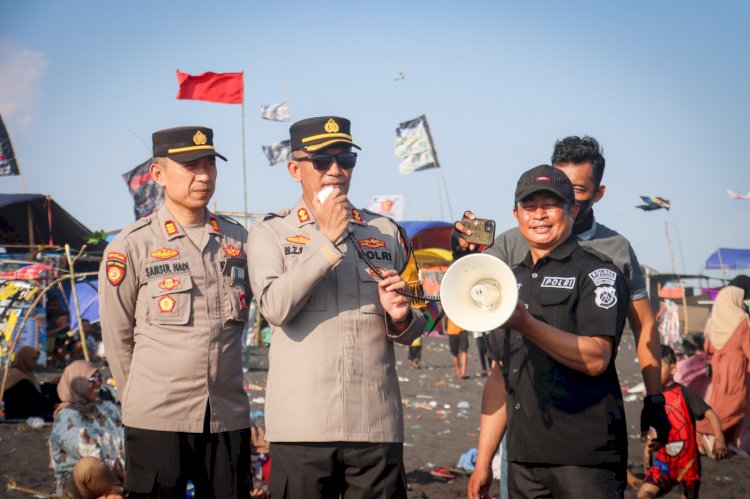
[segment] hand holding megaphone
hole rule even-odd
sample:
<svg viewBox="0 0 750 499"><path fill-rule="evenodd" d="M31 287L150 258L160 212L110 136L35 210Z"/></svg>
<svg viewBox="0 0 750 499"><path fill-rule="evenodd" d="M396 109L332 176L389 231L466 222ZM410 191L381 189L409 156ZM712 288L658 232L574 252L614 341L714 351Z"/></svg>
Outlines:
<svg viewBox="0 0 750 499"><path fill-rule="evenodd" d="M328 239L335 244L346 230L348 226L350 218L350 207L347 196L339 188L332 186L325 186L313 199L313 208L316 219L319 228Z"/></svg>

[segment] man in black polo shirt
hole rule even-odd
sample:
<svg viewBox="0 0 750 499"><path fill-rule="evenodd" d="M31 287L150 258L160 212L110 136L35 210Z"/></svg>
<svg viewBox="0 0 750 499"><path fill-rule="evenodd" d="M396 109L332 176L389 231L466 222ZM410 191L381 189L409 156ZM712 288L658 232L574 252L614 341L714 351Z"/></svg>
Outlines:
<svg viewBox="0 0 750 499"><path fill-rule="evenodd" d="M524 261L514 270L519 286L519 302L513 315L495 335L496 353L501 363L502 376L494 369L488 381L498 388L483 400L479 455L491 455L507 427L509 471L508 484L510 497L622 497L625 485L627 444L624 410L614 360L624 324L628 302L627 285L620 271L605 256L582 249L571 232L577 209L572 184L562 171L547 165L541 165L523 173L516 187L514 215L530 250ZM486 488L477 493L469 484L469 498L484 497Z"/></svg>

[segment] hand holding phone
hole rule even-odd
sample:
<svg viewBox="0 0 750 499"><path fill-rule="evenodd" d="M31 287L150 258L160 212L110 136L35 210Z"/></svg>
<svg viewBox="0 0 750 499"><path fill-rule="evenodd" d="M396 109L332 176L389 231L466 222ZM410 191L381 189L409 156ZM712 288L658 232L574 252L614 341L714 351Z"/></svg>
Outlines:
<svg viewBox="0 0 750 499"><path fill-rule="evenodd" d="M471 235L463 234L462 237L467 243L488 246L493 244L495 236L495 224L494 220L477 218L473 219L465 217L461 221L462 225L471 231Z"/></svg>

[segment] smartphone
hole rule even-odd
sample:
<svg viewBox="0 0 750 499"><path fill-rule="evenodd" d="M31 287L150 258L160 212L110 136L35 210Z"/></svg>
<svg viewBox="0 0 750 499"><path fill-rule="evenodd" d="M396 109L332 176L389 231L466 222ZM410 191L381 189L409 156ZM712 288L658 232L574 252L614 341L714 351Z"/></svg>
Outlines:
<svg viewBox="0 0 750 499"><path fill-rule="evenodd" d="M495 236L495 224L494 220L486 219L476 219L472 220L468 218L464 217L460 223L471 230L471 235L463 235L463 238L469 243L478 244L488 246L493 244Z"/></svg>

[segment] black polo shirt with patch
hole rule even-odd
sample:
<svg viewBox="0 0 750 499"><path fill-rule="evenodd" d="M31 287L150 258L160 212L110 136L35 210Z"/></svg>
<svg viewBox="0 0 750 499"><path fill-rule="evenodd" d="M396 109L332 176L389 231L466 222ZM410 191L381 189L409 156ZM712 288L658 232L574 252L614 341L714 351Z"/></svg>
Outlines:
<svg viewBox="0 0 750 499"><path fill-rule="evenodd" d="M600 376L590 376L562 365L517 331L503 330L497 340L506 385L509 422L507 435L508 457L513 462L535 464L594 466L626 463L627 457L627 438L623 403L615 365L615 356L624 325L628 303L627 285L620 271L603 256L591 253L579 246L574 236L532 265L530 255L514 270L519 286L519 298L525 302L530 315L562 330L583 336L611 336L614 340L613 356L607 368Z"/></svg>

